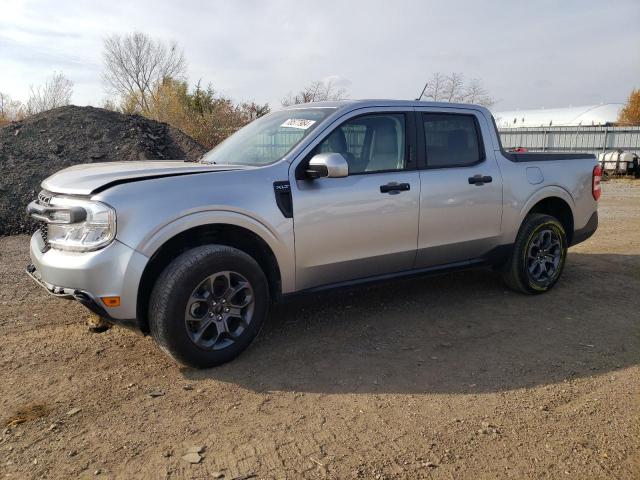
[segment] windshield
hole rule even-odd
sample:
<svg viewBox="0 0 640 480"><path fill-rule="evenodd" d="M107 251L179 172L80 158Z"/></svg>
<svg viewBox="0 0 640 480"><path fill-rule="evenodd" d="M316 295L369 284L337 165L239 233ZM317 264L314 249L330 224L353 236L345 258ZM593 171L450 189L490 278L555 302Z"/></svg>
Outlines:
<svg viewBox="0 0 640 480"><path fill-rule="evenodd" d="M310 108L308 109L294 109L271 113L256 120L244 127L221 143L202 157L201 162L228 165L264 166L276 162L282 158L323 120L335 110L331 108Z"/></svg>

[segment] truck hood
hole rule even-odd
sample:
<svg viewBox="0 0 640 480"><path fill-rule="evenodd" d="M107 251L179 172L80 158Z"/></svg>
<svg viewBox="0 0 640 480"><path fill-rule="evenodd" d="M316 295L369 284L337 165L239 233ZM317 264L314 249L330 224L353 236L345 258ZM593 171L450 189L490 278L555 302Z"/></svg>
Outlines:
<svg viewBox="0 0 640 480"><path fill-rule="evenodd" d="M42 188L50 192L77 195L87 195L98 192L117 184L162 177L244 169L250 167L217 165L180 161L128 161L126 162L108 162L76 165L62 170L47 178L41 184Z"/></svg>

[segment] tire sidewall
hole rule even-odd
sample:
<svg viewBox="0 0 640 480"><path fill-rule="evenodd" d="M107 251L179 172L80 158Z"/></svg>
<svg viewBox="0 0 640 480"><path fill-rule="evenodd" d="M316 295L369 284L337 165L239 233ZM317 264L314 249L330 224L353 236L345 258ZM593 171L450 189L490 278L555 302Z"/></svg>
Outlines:
<svg viewBox="0 0 640 480"><path fill-rule="evenodd" d="M549 216L545 216L534 222L525 231L524 239L519 256L518 267L520 278L522 283L531 293L543 293L551 289L559 279L565 266L568 246L565 230L560 222ZM541 285L530 278L527 267L527 257L530 243L539 232L546 229L553 230L559 237L561 244L561 256L559 265L552 279L544 285Z"/></svg>
<svg viewBox="0 0 640 480"><path fill-rule="evenodd" d="M199 247L183 254L172 262L159 279L153 294L171 296L165 307L151 313L152 330L156 330L160 346L181 363L198 368L205 368L228 362L244 351L258 334L267 315L270 302L268 285L264 274L255 261L243 252L229 247L211 247L211 252L188 269L178 269L181 263L189 260L190 255L203 255L201 249L208 247ZM252 320L247 328L233 344L221 350L206 350L195 344L188 335L185 319L185 310L192 291L209 276L219 271L234 271L245 277L251 285L254 295L254 308Z"/></svg>

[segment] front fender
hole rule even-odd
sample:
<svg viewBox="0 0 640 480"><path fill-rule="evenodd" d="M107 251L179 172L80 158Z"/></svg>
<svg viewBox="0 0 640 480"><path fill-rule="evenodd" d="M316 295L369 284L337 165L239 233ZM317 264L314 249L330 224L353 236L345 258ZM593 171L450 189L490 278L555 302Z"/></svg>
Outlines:
<svg viewBox="0 0 640 480"><path fill-rule="evenodd" d="M193 212L175 219L148 233L135 248L149 259L156 252L169 240L179 234L192 228L206 225L221 224L231 225L247 229L261 238L270 247L276 258L280 271L283 294L294 289L295 262L293 246L289 246L272 230L265 224L254 218L238 212L222 210L207 210Z"/></svg>
<svg viewBox="0 0 640 480"><path fill-rule="evenodd" d="M295 272L294 263L295 253L292 219L284 217L277 205L273 185L275 181L286 179L289 164L255 169L215 172L145 180L140 182L117 185L98 194L94 198L111 206L117 211L117 239L149 258L168 240L183 232L196 227L214 224L226 224L247 229L264 240L275 256L280 270L283 294L293 289Z"/></svg>

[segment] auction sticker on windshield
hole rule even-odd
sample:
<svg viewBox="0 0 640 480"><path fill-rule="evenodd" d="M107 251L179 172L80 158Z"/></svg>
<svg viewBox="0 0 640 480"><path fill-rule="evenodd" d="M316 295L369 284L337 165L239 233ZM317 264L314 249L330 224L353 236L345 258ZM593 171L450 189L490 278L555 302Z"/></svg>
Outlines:
<svg viewBox="0 0 640 480"><path fill-rule="evenodd" d="M282 122L281 127L285 127L301 129L307 129L313 125L317 121L306 119L288 119L283 123Z"/></svg>

